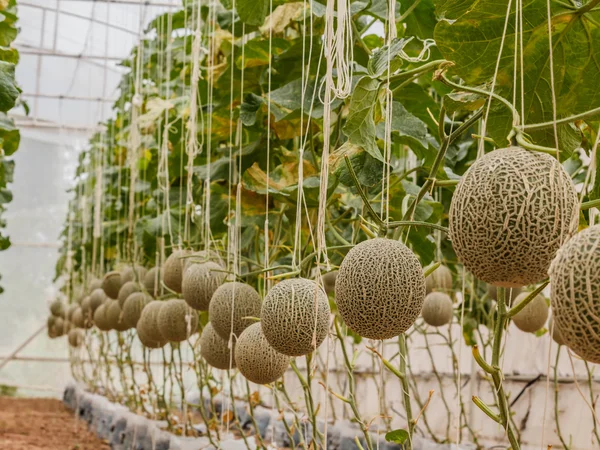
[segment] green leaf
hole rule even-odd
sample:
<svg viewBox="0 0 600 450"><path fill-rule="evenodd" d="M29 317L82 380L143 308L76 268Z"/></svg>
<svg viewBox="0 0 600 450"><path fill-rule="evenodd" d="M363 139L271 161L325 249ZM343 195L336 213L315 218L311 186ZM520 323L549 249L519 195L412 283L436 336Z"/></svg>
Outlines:
<svg viewBox="0 0 600 450"><path fill-rule="evenodd" d="M15 125L13 119L9 117L6 113L0 111L0 147L6 156L12 155L18 148L20 144L20 132Z"/></svg>
<svg viewBox="0 0 600 450"><path fill-rule="evenodd" d="M381 47L378 51L374 52L368 63L369 74L373 77L379 77L388 71L388 60L390 61L389 68L390 74L394 74L402 65L402 60L398 56L402 51L407 43L407 39L401 38L395 38L388 47L388 45Z"/></svg>
<svg viewBox="0 0 600 450"><path fill-rule="evenodd" d="M304 96L302 95L303 89L302 79L299 78L279 88L272 91L270 95L271 105L271 112L275 117L276 121L282 120L291 114L300 111L303 106L304 114L310 114L312 118L319 119L323 117L323 105L318 96L317 87L321 84L317 84L313 81L308 82L304 91ZM337 99L332 102L332 110L340 106L342 101Z"/></svg>
<svg viewBox="0 0 600 450"><path fill-rule="evenodd" d="M12 192L9 190L5 188L0 188L0 204L3 204L11 202L13 198Z"/></svg>
<svg viewBox="0 0 600 450"><path fill-rule="evenodd" d="M240 118L242 122L245 126L253 126L256 122L257 114L264 102L263 98L252 93L249 93L245 98L243 102L240 107Z"/></svg>
<svg viewBox="0 0 600 450"><path fill-rule="evenodd" d="M364 151L362 147L346 142L331 153L329 160L330 171L336 176L341 183L347 186L354 187L354 183L347 167L345 159L347 155L361 185L372 186L381 181L383 167L383 163Z"/></svg>
<svg viewBox="0 0 600 450"><path fill-rule="evenodd" d="M10 238L6 236L0 235L0 251L5 250L11 246Z"/></svg>
<svg viewBox="0 0 600 450"><path fill-rule="evenodd" d="M391 442L402 445L403 444L409 439L409 434L406 430L402 429L397 429L386 433L385 438L387 442Z"/></svg>
<svg viewBox="0 0 600 450"><path fill-rule="evenodd" d="M269 0L236 0L236 9L241 21L249 25L262 26L268 13L269 4Z"/></svg>
<svg viewBox="0 0 600 450"><path fill-rule="evenodd" d="M448 114L451 115L456 112L472 112L477 110L483 106L486 100L479 94L464 92L453 92L444 96L444 105Z"/></svg>
<svg viewBox="0 0 600 450"><path fill-rule="evenodd" d="M350 142L363 148L376 159L383 161L383 158L379 149L376 144L376 130L374 118L374 111L379 95L380 81L369 77L363 77L357 84L352 94L349 107L349 114L343 129Z"/></svg>
<svg viewBox="0 0 600 450"><path fill-rule="evenodd" d="M290 45L285 39L273 37L271 41L271 45L269 48L269 39L258 38L248 41L244 46L244 55L242 59L241 51L236 50L239 55L236 59L236 66L238 69L269 65L271 58L282 53L290 47Z"/></svg>
<svg viewBox="0 0 600 450"><path fill-rule="evenodd" d="M418 118L407 111L401 103L394 101L392 104L392 111L391 130L393 135L397 136L396 140L403 144L407 145L417 152L418 156L422 157L427 151L428 146L427 137L427 125ZM385 123L380 123L377 127L377 136L381 139L385 139Z"/></svg>
<svg viewBox="0 0 600 450"><path fill-rule="evenodd" d="M15 77L15 68L14 64L8 63L0 60L0 111L5 112L13 108L19 95L19 91L16 84Z"/></svg>
<svg viewBox="0 0 600 450"><path fill-rule="evenodd" d="M551 19L554 71L554 83L556 94L557 117L562 118L587 111L600 106L600 90L596 89L600 81L600 11L596 10L583 14L564 7L559 2L552 2ZM506 2L488 2L457 0L437 1L438 13L451 20L440 21L435 30L435 38L439 49L445 58L455 63L453 70L470 85L490 84L495 69L501 44L507 6ZM520 106L520 74L517 75L517 110L524 112L523 122L527 124L551 121L553 114L550 74L550 55L547 17L546 0L531 0L523 3L523 58L525 62L525 71L523 75L525 104ZM513 4L509 17L503 52L500 59L495 91L512 102L515 43L515 5ZM510 112L506 107L500 107L494 100L488 123L489 134L499 146L507 145L512 119ZM561 150L573 151L581 141L580 133L568 125L558 126ZM555 147L552 127L531 133L534 142L546 146Z"/></svg>

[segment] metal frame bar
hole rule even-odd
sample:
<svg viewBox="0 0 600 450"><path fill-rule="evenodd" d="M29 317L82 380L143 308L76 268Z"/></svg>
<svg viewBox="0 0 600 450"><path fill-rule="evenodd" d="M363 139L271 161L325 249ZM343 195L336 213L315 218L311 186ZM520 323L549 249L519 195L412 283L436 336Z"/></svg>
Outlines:
<svg viewBox="0 0 600 450"><path fill-rule="evenodd" d="M54 94L32 93L22 93L21 95L25 97L41 98L61 100L76 100L85 101L100 102L113 103L117 101L117 99L108 98L102 97L90 97L71 95Z"/></svg>
<svg viewBox="0 0 600 450"><path fill-rule="evenodd" d="M162 7L179 8L184 7L179 3L170 3L162 1L142 0L79 0L61 0L64 1L90 3L94 2L101 3L105 3L125 5L141 6L158 7Z"/></svg>
<svg viewBox="0 0 600 450"><path fill-rule="evenodd" d="M54 51L49 51L42 49L33 49L22 44L18 44L17 47L21 55L47 56L54 57L59 57L77 59L105 60L114 61L124 61L127 57L108 56L102 55L79 54L73 53L65 53Z"/></svg>
<svg viewBox="0 0 600 450"><path fill-rule="evenodd" d="M127 28L112 24L106 21L102 20L96 19L92 17L63 10L57 11L56 9L41 5L33 4L21 1L19 3L19 7L27 7L40 9L43 11L49 11L58 14L60 14L99 24L116 30L136 36L139 34Z"/></svg>

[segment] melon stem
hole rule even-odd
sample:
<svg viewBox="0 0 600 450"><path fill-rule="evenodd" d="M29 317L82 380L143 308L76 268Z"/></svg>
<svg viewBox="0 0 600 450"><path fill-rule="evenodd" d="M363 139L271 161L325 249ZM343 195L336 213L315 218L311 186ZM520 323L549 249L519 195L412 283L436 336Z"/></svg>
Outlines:
<svg viewBox="0 0 600 450"><path fill-rule="evenodd" d="M503 375L500 366L500 360L503 335L508 318L506 303L506 288L499 287L497 290L497 318L494 330L494 338L492 356L492 367L495 369L492 377L495 388L501 423L507 434L510 443L513 450L520 450L520 445L516 437L509 419L511 415L503 385Z"/></svg>
<svg viewBox="0 0 600 450"><path fill-rule="evenodd" d="M416 424L415 420L413 420L412 410L408 377L406 375L406 371L408 352L407 342L405 333L402 333L399 337L400 365L400 372L405 375L401 380L405 410L408 427L408 438L404 446L404 450L412 450L412 439Z"/></svg>

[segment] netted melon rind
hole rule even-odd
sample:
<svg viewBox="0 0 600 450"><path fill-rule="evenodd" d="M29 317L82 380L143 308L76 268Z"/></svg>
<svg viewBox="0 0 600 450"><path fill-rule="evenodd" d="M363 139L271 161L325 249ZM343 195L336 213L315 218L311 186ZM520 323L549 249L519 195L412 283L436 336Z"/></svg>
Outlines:
<svg viewBox="0 0 600 450"><path fill-rule="evenodd" d="M537 295L534 299L529 302L525 308L517 313L512 319L514 323L521 331L533 333L543 328L547 320L548 320L549 310L546 300L542 295ZM526 292L523 292L514 299L514 307L524 300L530 293Z"/></svg>
<svg viewBox="0 0 600 450"><path fill-rule="evenodd" d="M577 231L579 208L575 187L569 175L555 158L547 154L530 151L517 147L494 150L474 162L461 179L453 195L449 213L450 236L454 250L465 267L479 279L499 287L518 287L536 283L546 278L550 264L560 246Z"/></svg>
<svg viewBox="0 0 600 450"><path fill-rule="evenodd" d="M66 319L70 321L72 320L73 312L74 314L75 310L80 306L76 303L69 304L66 312Z"/></svg>
<svg viewBox="0 0 600 450"><path fill-rule="evenodd" d="M88 292L90 293L97 289L102 289L102 284L103 284L102 280L101 280L97 278L92 278L88 286Z"/></svg>
<svg viewBox="0 0 600 450"><path fill-rule="evenodd" d="M335 292L335 282L337 277L338 271L336 270L337 271L333 271L323 274L322 277L323 286L326 293L327 294L329 295Z"/></svg>
<svg viewBox="0 0 600 450"><path fill-rule="evenodd" d="M550 316L547 327L550 334L551 332L551 336L554 341L555 342L559 345L567 345L566 341L565 341L560 332L558 329L558 327L554 325L552 316L551 318Z"/></svg>
<svg viewBox="0 0 600 450"><path fill-rule="evenodd" d="M59 300L56 300L51 303L50 307L50 311L54 316L63 318L63 320L66 316L66 310L65 306L63 302Z"/></svg>
<svg viewBox="0 0 600 450"><path fill-rule="evenodd" d="M140 292L141 288L138 282L133 281L129 281L124 283L119 291L118 300L120 307L123 308L125 302L130 295L136 292Z"/></svg>
<svg viewBox="0 0 600 450"><path fill-rule="evenodd" d="M70 346L76 348L77 348L81 346L83 342L85 337L85 333L81 329L75 328L71 329L68 333L68 341Z"/></svg>
<svg viewBox="0 0 600 450"><path fill-rule="evenodd" d="M78 328L84 328L85 323L84 318L84 316L81 307L77 307L72 314L70 319L74 326Z"/></svg>
<svg viewBox="0 0 600 450"><path fill-rule="evenodd" d="M342 263L336 280L335 297L340 315L351 330L363 337L373 339L387 339L395 337L409 329L420 315L425 295L425 280L420 262L413 252L401 242L383 238L377 238L361 242L349 251Z"/></svg>
<svg viewBox="0 0 600 450"><path fill-rule="evenodd" d="M137 326L138 333L142 333L145 339L150 343L166 343L167 341L160 332L158 328L158 315L161 309L166 303L166 302L154 300L147 305L142 311ZM145 345L152 348L157 348L147 344L140 338ZM158 346L162 348L162 345Z"/></svg>
<svg viewBox="0 0 600 450"><path fill-rule="evenodd" d="M107 322L111 329L118 331L125 331L130 328L124 321L122 315L122 310L117 300L111 300L108 304L106 311L106 318Z"/></svg>
<svg viewBox="0 0 600 450"><path fill-rule="evenodd" d="M103 289L96 289L91 293L90 298L90 306L92 313L101 305L106 302L108 298L105 293Z"/></svg>
<svg viewBox="0 0 600 450"><path fill-rule="evenodd" d="M160 333L164 338L171 342L180 342L186 340L197 331L198 321L198 316L196 312L188 306L185 300L173 299L166 302L161 308L157 317L157 322Z"/></svg>
<svg viewBox="0 0 600 450"><path fill-rule="evenodd" d="M270 346L263 333L260 323L255 323L246 328L239 337L236 343L234 354L236 365L242 375L250 381L259 384L266 384L271 383L282 377L290 363L291 358L278 352Z"/></svg>
<svg viewBox="0 0 600 450"><path fill-rule="evenodd" d="M449 295L444 292L431 292L425 297L422 310L422 317L427 324L432 326L437 327L449 324L452 320L453 314L453 302Z"/></svg>
<svg viewBox="0 0 600 450"><path fill-rule="evenodd" d="M513 317L513 321L519 330L529 333L534 333L545 326L548 316L549 308L545 298L541 295L536 295L534 299L529 302L526 307L521 310ZM515 303L513 307L516 306L524 300L529 294L529 292L521 292L515 299Z"/></svg>
<svg viewBox="0 0 600 450"><path fill-rule="evenodd" d="M121 283L124 284L131 281L136 281L140 283L144 280L147 270L145 267L135 264L135 270L133 266L128 266L121 271Z"/></svg>
<svg viewBox="0 0 600 450"><path fill-rule="evenodd" d="M62 317L56 316L52 316L54 317L54 321L53 326L51 332L51 336L55 337L59 337L64 335L64 334L69 331L67 329L68 325L66 321Z"/></svg>
<svg viewBox="0 0 600 450"><path fill-rule="evenodd" d="M425 278L426 288L426 293L428 294L435 291L439 291L448 293L452 292L453 286L453 280L452 273L449 268L441 264L435 271Z"/></svg>
<svg viewBox="0 0 600 450"><path fill-rule="evenodd" d="M204 327L199 341L201 354L208 364L215 368L225 370L236 367L234 358L232 358L231 352L228 346L228 341L219 336L214 329L210 322Z"/></svg>
<svg viewBox="0 0 600 450"><path fill-rule="evenodd" d="M578 233L567 242L557 253L549 269L551 292L551 303L555 325L569 348L582 358L589 362L600 364L600 225L594 225Z"/></svg>
<svg viewBox="0 0 600 450"><path fill-rule="evenodd" d="M93 321L97 328L103 331L108 331L111 329L109 324L107 320L106 310L108 303L108 301L98 307L93 314Z"/></svg>
<svg viewBox="0 0 600 450"><path fill-rule="evenodd" d="M208 263L194 264L190 265L184 273L182 285L182 291L183 297L189 306L197 310L208 311L211 299L214 293L223 282L225 278L225 274L221 266L213 262L206 262Z"/></svg>
<svg viewBox="0 0 600 450"><path fill-rule="evenodd" d="M185 261L184 257L190 254L191 252L187 250L179 250L172 253L165 261L162 269L163 277L163 281L166 286L173 291L178 293L182 293L182 286L183 270Z"/></svg>
<svg viewBox="0 0 600 450"><path fill-rule="evenodd" d="M116 271L108 272L104 277L102 287L105 293L109 298L113 299L117 299L119 291L122 285L120 272Z"/></svg>
<svg viewBox="0 0 600 450"><path fill-rule="evenodd" d="M152 349L157 349L165 346L168 341L164 340L155 340L151 338L147 335L145 327L140 327L138 321L138 325L136 328L138 337L141 343L146 347Z"/></svg>
<svg viewBox="0 0 600 450"><path fill-rule="evenodd" d="M160 277L161 275L159 269L156 267L152 267L146 274L143 281L144 286L148 293L156 298L160 292L160 284L161 280Z"/></svg>
<svg viewBox="0 0 600 450"><path fill-rule="evenodd" d="M248 317L260 317L261 309L261 301L260 296L256 290L251 286L247 284L239 282L228 282L218 287L214 293L210 302L209 309L209 318L215 331L222 339L229 340L230 334L233 330L234 338L238 338L242 331L254 322ZM232 326L232 309L233 311L233 329Z"/></svg>
<svg viewBox="0 0 600 450"><path fill-rule="evenodd" d="M123 320L128 327L135 328L141 316L143 309L152 301L152 297L146 293L138 292L134 292L125 300L122 310L123 316Z"/></svg>
<svg viewBox="0 0 600 450"><path fill-rule="evenodd" d="M271 346L278 352L288 356L301 356L310 353L320 346L327 335L331 313L327 295L314 281L301 278L295 278L282 281L273 287L268 293L262 305L260 316L263 334Z"/></svg>

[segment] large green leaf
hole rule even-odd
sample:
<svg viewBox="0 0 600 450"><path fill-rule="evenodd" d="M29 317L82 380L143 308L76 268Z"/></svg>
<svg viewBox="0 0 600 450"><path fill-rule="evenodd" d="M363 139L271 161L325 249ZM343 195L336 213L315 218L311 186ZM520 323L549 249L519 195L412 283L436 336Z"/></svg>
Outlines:
<svg viewBox="0 0 600 450"><path fill-rule="evenodd" d="M236 0L235 5L239 16L242 21L243 22L249 25L262 26L268 13L269 4L269 0Z"/></svg>
<svg viewBox="0 0 600 450"><path fill-rule="evenodd" d="M15 68L14 64L8 63L0 60L0 111L5 112L13 108L19 95L19 91L16 84L15 77Z"/></svg>
<svg viewBox="0 0 600 450"><path fill-rule="evenodd" d="M363 77L357 84L352 94L349 107L350 109L348 117L343 129L344 133L348 136L349 141L354 144L362 147L375 158L384 161L376 142L376 129L374 115L375 108L377 105L381 81L367 77Z"/></svg>
<svg viewBox="0 0 600 450"><path fill-rule="evenodd" d="M423 157L428 148L427 133L427 125L418 118L407 111L401 103L394 101L392 104L392 119L390 124L390 128L392 133L398 142L407 145L416 152L419 157ZM377 127L377 136L381 139L385 139L385 123L379 123Z"/></svg>
<svg viewBox="0 0 600 450"><path fill-rule="evenodd" d="M600 10L583 13L563 7L559 2L552 2L552 16L551 20L557 116L561 118L600 107L600 91L597 87L600 83ZM507 8L507 2L498 2L454 0L438 0L436 4L440 15L453 20L441 20L436 27L435 36L439 49L445 57L455 63L454 71L470 85L489 83L494 73L501 44ZM520 105L520 72L517 76L516 95L518 112L524 111L523 123L537 123L552 120L553 113L550 77L550 54L546 6L546 0L525 0L523 4L523 11L524 107ZM495 91L511 101L513 97L515 37L515 1L509 15ZM511 114L507 107L493 106L488 124L489 133L498 145L506 145L511 125ZM563 149L571 150L581 141L578 135L569 125L559 127L560 144ZM532 134L534 141L540 144L555 147L552 127Z"/></svg>
<svg viewBox="0 0 600 450"><path fill-rule="evenodd" d="M10 156L18 149L20 142L20 132L16 127L12 118L8 117L7 113L0 112L0 147L6 156Z"/></svg>

